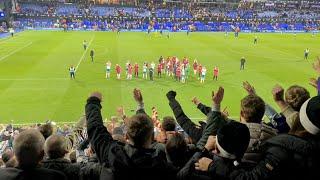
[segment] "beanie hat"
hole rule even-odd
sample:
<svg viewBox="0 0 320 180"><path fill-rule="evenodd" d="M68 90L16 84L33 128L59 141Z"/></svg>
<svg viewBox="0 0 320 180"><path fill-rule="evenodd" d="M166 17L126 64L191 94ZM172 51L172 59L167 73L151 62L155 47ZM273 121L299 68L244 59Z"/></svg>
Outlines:
<svg viewBox="0 0 320 180"><path fill-rule="evenodd" d="M250 138L250 133L248 128L246 125L232 120L219 129L217 133L216 140L217 147L220 152L220 156L225 158L237 160L241 159L246 151L249 144Z"/></svg>
<svg viewBox="0 0 320 180"><path fill-rule="evenodd" d="M302 106L299 113L300 121L301 124L305 129L307 131L311 134L315 135L319 135L320 133L320 96L316 96L307 100Z"/></svg>

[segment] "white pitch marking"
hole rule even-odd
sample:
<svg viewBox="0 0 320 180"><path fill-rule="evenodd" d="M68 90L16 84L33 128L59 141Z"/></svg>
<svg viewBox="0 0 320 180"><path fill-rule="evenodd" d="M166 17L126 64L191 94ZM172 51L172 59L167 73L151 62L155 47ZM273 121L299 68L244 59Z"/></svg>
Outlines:
<svg viewBox="0 0 320 180"><path fill-rule="evenodd" d="M33 43L31 42L29 43L24 46L19 48L4 56L0 58L0 62L1 61L14 54L18 52L19 51L20 51L25 48L31 45Z"/></svg>
<svg viewBox="0 0 320 180"><path fill-rule="evenodd" d="M81 57L75 69L75 72L77 72L79 66L83 60L91 44L95 37L95 34L91 39L89 43L87 48Z"/></svg>

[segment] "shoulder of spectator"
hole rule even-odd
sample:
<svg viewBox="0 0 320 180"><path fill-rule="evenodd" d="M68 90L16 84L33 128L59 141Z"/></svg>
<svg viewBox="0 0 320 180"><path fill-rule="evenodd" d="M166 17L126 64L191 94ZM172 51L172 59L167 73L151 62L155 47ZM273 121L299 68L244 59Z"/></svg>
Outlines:
<svg viewBox="0 0 320 180"><path fill-rule="evenodd" d="M281 113L285 116L287 123L291 128L293 124L293 122L297 117L299 113L300 112L295 111L291 106L287 106Z"/></svg>

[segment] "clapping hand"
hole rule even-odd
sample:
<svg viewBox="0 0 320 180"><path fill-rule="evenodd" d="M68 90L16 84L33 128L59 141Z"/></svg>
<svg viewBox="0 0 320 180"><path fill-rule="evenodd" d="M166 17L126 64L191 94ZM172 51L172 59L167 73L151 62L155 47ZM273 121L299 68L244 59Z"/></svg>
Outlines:
<svg viewBox="0 0 320 180"><path fill-rule="evenodd" d="M244 81L246 82L243 82L243 88L247 91L249 95L255 95L256 93L255 89L248 81Z"/></svg>
<svg viewBox="0 0 320 180"><path fill-rule="evenodd" d="M275 102L280 102L284 101L284 89L279 85L275 85L275 86L272 90L273 100L274 98Z"/></svg>
<svg viewBox="0 0 320 180"><path fill-rule="evenodd" d="M135 88L133 92L134 100L135 98L136 102L141 103L143 103L143 99L142 94L140 89Z"/></svg>
<svg viewBox="0 0 320 180"><path fill-rule="evenodd" d="M224 95L224 89L223 87L219 87L218 91L215 93L216 92L212 91L212 100L215 105L220 105L223 99Z"/></svg>
<svg viewBox="0 0 320 180"><path fill-rule="evenodd" d="M200 159L199 160L196 164L195 162L195 169L201 171L208 171L210 165L213 161L212 159L206 158L204 157Z"/></svg>

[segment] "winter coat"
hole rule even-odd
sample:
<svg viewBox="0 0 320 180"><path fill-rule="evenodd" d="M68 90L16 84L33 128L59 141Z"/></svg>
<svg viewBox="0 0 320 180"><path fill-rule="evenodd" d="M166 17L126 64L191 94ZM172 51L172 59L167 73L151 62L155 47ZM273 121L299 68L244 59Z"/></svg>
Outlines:
<svg viewBox="0 0 320 180"><path fill-rule="evenodd" d="M44 168L56 170L62 172L67 176L68 180L75 180L79 179L79 175L81 166L80 164L74 164L69 161L69 160L63 158L59 158L57 159L46 159L43 161L42 162L42 167Z"/></svg>
<svg viewBox="0 0 320 180"><path fill-rule="evenodd" d="M54 170L43 168L38 168L22 169L18 167L19 168L8 168L0 169L0 180L67 180L67 177L61 172Z"/></svg>
<svg viewBox="0 0 320 180"><path fill-rule="evenodd" d="M196 144L200 139L202 136L203 131L206 125L206 123L202 123L201 126L197 125L194 123L192 121L184 112L181 106L177 100L175 99L170 99L169 102L169 104L171 108L178 123L181 127L188 135L191 138L192 142ZM205 108L203 109L199 109L203 112L207 112L209 110Z"/></svg>
<svg viewBox="0 0 320 180"><path fill-rule="evenodd" d="M247 150L243 158L245 161L254 163L260 161L262 152L261 154L262 149L261 148L262 143L271 138L277 135L277 131L271 127L263 123L245 123L248 128L249 128L250 134L250 142L248 146Z"/></svg>
<svg viewBox="0 0 320 180"><path fill-rule="evenodd" d="M154 149L150 149L138 148L132 145L127 144L125 145L121 144L116 141L114 141L104 125L103 124L101 113L101 106L100 101L97 97L92 97L87 100L86 111L88 136L91 144L97 155L98 160L106 166L110 168L116 180L135 179L143 180L152 179L156 180L171 179L173 178L175 173L168 164L166 158L166 154L161 151L158 151ZM106 177L99 177L104 179Z"/></svg>
<svg viewBox="0 0 320 180"><path fill-rule="evenodd" d="M263 146L264 150L263 153L263 158L252 170L248 171L242 170L238 170L233 172L230 177L233 180L244 180L248 179L253 180L259 180L282 179L298 180L305 179L320 179L319 166L320 168L320 142L319 138L312 137L304 138L299 137L292 135L283 134L274 137L266 141Z"/></svg>

